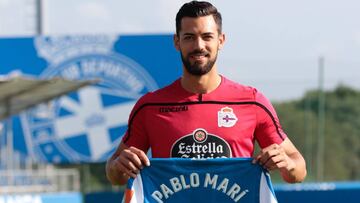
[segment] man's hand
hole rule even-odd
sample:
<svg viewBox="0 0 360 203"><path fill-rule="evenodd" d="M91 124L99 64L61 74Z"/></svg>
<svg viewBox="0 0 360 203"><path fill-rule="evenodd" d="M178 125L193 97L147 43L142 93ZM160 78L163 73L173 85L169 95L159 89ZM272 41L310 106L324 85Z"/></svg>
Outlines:
<svg viewBox="0 0 360 203"><path fill-rule="evenodd" d="M144 166L149 166L150 162L146 154L141 150L137 148L133 147L127 147L125 144L121 143L119 147L112 157L107 161L106 170L108 178L112 184L119 184L121 185L126 183L128 178L131 177L135 178L136 176Z"/></svg>
<svg viewBox="0 0 360 203"><path fill-rule="evenodd" d="M259 155L258 155L254 158L253 163L259 162L259 164L263 166L265 168L270 171L277 169L290 171L294 169L295 167L295 163L288 156L285 151L280 145L276 144L273 144L261 150Z"/></svg>
<svg viewBox="0 0 360 203"><path fill-rule="evenodd" d="M305 160L299 152L287 137L280 145L276 144L271 145L262 149L258 155L254 158L253 163L257 163L257 162L270 171L279 169L284 180L289 183L301 182L305 179L306 175L306 167Z"/></svg>

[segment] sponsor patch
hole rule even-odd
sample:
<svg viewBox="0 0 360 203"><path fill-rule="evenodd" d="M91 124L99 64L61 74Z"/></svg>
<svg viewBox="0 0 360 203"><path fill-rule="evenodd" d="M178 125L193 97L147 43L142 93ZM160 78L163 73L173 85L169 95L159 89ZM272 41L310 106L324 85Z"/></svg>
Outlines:
<svg viewBox="0 0 360 203"><path fill-rule="evenodd" d="M180 138L173 145L171 151L171 157L186 158L200 159L215 158L226 158L231 157L232 153L231 154L231 149L229 145L225 140L220 137L216 135L210 134L204 129L198 127L193 133Z"/></svg>

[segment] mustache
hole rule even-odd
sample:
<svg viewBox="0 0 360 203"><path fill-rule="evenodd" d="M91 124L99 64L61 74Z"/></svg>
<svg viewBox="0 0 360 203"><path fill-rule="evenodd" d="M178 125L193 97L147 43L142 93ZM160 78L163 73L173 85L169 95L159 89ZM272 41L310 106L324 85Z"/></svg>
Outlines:
<svg viewBox="0 0 360 203"><path fill-rule="evenodd" d="M196 50L194 51L189 53L190 57L192 55L200 55L207 56L210 54L208 52L200 50Z"/></svg>

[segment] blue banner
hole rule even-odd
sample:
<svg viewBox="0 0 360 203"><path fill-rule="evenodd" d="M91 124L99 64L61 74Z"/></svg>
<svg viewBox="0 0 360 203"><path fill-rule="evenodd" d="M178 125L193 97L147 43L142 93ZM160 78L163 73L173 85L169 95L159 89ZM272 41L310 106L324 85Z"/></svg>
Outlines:
<svg viewBox="0 0 360 203"><path fill-rule="evenodd" d="M174 47L172 35L121 36L99 35L89 36L64 36L24 38L14 38L0 39L0 74L6 74L15 70L24 75L37 78L50 78L58 76L75 80L92 79L97 78L102 81L96 85L83 88L77 91L26 111L13 119L14 148L23 156L32 156L36 161L58 163L103 162L116 149L126 129L128 116L137 99L147 92L153 91L170 83L181 75L181 62L179 54Z"/></svg>

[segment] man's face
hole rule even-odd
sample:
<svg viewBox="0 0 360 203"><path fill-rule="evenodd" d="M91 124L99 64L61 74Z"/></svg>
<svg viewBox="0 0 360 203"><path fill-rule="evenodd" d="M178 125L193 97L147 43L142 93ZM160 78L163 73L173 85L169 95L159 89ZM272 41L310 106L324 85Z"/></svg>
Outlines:
<svg viewBox="0 0 360 203"><path fill-rule="evenodd" d="M212 15L201 17L192 18L190 17L184 17L181 22L181 28L179 34L179 36L175 35L174 37L174 41L176 49L180 51L183 64L187 72L193 75L201 76L209 72L213 67L215 63L217 57L218 51L223 45L225 39L223 34L219 34L217 24L216 24Z"/></svg>

